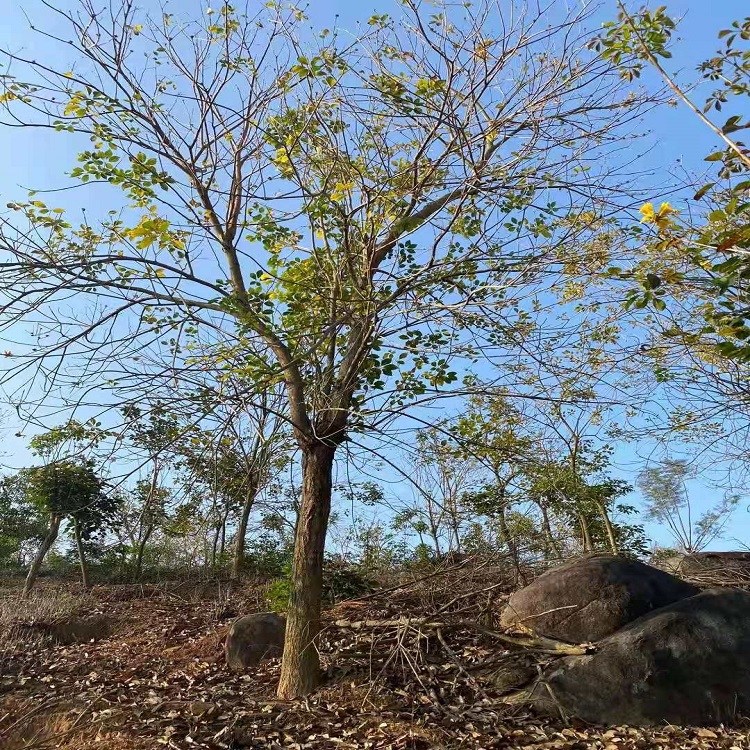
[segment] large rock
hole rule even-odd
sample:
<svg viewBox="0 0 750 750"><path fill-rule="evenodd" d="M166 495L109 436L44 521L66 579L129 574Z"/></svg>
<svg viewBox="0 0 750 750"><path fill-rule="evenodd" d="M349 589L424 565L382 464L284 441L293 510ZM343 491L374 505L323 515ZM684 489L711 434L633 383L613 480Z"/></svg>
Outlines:
<svg viewBox="0 0 750 750"><path fill-rule="evenodd" d="M69 615L50 620L39 620L28 623L21 623L16 626L20 632L40 637L44 640L48 640L56 644L67 645L86 643L100 640L109 636L111 632L110 620L104 615L94 614L92 615Z"/></svg>
<svg viewBox="0 0 750 750"><path fill-rule="evenodd" d="M706 725L730 722L750 710L750 593L734 589L714 589L677 602L645 616L597 644L597 651L590 655L564 658L531 692L532 703L545 714L557 715L560 710L589 722L616 725L647 725L667 723L682 725Z"/></svg>
<svg viewBox="0 0 750 750"><path fill-rule="evenodd" d="M508 627L521 626L541 635L573 643L596 641L613 633L635 619L653 610L697 594L699 589L665 572L633 559L610 555L591 555L570 562L546 572L527 586L514 593L501 615L501 623Z"/></svg>
<svg viewBox="0 0 750 750"><path fill-rule="evenodd" d="M286 622L284 617L273 613L259 613L240 617L234 621L228 633L225 643L225 654L227 666L233 670L240 671L257 666L263 659L280 656L283 651Z"/></svg>

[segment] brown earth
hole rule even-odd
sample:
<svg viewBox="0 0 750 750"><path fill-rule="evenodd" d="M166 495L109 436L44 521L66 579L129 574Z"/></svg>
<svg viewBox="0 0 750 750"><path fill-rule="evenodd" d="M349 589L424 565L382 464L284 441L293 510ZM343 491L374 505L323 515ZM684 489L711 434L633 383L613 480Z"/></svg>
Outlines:
<svg viewBox="0 0 750 750"><path fill-rule="evenodd" d="M113 750L281 748L355 748L427 750L433 748L607 750L663 748L750 749L750 736L746 729L723 729L596 727L536 718L525 708L505 703L492 677L517 656L495 637L498 614L508 594L499 572L484 565L463 564L394 590L338 605L327 613L327 627L320 646L327 679L322 689L307 700L280 702L274 696L279 660L264 662L256 671L233 675L223 664L223 640L236 614L267 610L262 587L248 583L228 594L223 583L177 593L158 587L99 586L82 603L88 613L107 615L112 632L100 641L68 646L24 640L17 632L0 639L0 746L5 750L58 748L62 750ZM17 610L16 586L0 588L0 609ZM46 580L39 595L59 597L59 588ZM364 620L380 623L402 618L399 627L355 625ZM438 628L424 625L425 621L446 623Z"/></svg>

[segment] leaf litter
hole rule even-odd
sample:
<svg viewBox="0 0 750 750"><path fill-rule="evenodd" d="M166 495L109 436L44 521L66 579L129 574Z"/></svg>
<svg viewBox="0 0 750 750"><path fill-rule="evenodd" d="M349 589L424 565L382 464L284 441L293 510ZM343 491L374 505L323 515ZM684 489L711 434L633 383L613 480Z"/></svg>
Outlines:
<svg viewBox="0 0 750 750"><path fill-rule="evenodd" d="M195 595L176 595L161 587L105 586L96 588L86 600L86 614L107 616L112 624L111 634L100 641L66 646L18 638L0 652L0 746L5 750L58 748L64 750L157 750L161 748L221 750L248 748L415 750L446 748L552 750L669 750L697 748L731 750L750 750L750 725L729 728L652 727L598 727L535 716L522 705L508 704L498 686L497 671L518 654L490 635L508 587L498 586L496 569L465 570L459 567L426 582L419 580L354 601L340 603L326 612L320 648L325 677L322 689L305 699L284 702L275 698L280 661L268 659L255 671L237 675L225 669L222 643L234 615L263 610L261 587L248 582L219 598L209 586ZM398 622L399 626L364 627L365 621ZM536 654L536 664L542 669L554 655ZM469 620L483 625L482 630L460 626ZM421 624L430 620L446 626L425 628Z"/></svg>

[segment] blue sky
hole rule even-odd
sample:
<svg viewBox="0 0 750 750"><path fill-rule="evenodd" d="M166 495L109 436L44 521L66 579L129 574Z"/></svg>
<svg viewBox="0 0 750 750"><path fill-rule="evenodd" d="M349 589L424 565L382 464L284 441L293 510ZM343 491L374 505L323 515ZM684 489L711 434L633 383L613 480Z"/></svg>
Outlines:
<svg viewBox="0 0 750 750"><path fill-rule="evenodd" d="M0 128L0 207L11 200L22 199L27 188L53 188L62 184L64 173L70 170L75 158L75 147L71 140L38 131ZM709 166L702 159L715 145L711 134L682 105L674 108L664 107L650 115L643 131L650 131L643 142L653 145L646 160L653 173L652 184L658 184L659 177L673 172L704 173ZM667 5L672 17L682 17L669 66L671 71L680 71L681 80L694 81L696 64L710 55L717 46L716 31L748 13L747 0L677 0ZM52 50L39 36L29 31L29 22L52 31L62 28L59 20L37 0L11 1L6 8L0 30L0 47L41 59ZM398 3L393 0L356 2L337 0L318 0L310 6L311 21L316 27L335 26L352 29L358 21L365 22L371 13L398 13ZM3 442L8 464L18 466L26 460L26 439L13 438L18 427L10 413ZM750 541L750 518L742 506L728 535ZM181 13L204 12L210 3L185 0L171 5ZM706 481L693 483L691 489L700 501L715 498L708 477ZM616 14L614 2L605 2L598 14L603 22ZM81 192L60 198L60 206L84 199ZM551 12L578 3L550 0ZM66 9L76 7L72 0L56 0L55 6ZM643 200L661 201L666 196L648 195ZM154 0L144 0L144 6L158 7ZM626 452L619 457L626 464L631 457Z"/></svg>

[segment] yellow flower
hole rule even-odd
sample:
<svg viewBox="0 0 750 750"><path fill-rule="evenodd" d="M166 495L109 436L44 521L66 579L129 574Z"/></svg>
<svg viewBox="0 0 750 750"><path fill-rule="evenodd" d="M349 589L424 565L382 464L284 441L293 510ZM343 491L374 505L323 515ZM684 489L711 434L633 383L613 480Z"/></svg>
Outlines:
<svg viewBox="0 0 750 750"><path fill-rule="evenodd" d="M650 202L645 204L640 208L640 212L642 216L641 223L653 223L655 214L654 205Z"/></svg>
<svg viewBox="0 0 750 750"><path fill-rule="evenodd" d="M639 209L642 217L641 222L648 224L654 224L660 230L665 230L670 227L673 223L670 217L678 213L668 202L662 202L658 210L655 209L653 204L650 202L645 204Z"/></svg>

